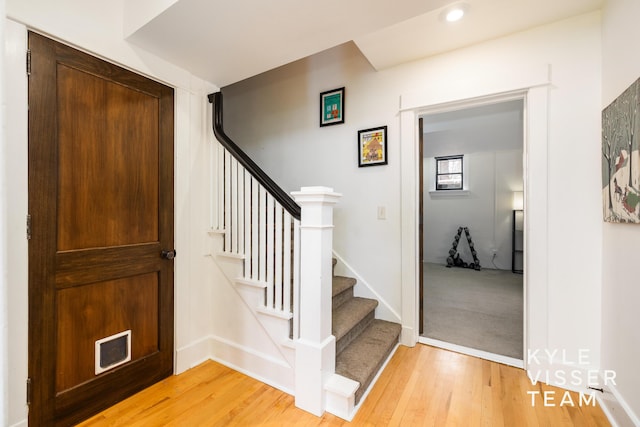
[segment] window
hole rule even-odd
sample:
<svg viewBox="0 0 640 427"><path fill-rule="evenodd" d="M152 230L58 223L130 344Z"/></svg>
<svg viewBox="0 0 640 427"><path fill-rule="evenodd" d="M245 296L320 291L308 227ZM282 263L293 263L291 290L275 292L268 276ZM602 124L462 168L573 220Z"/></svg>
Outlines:
<svg viewBox="0 0 640 427"><path fill-rule="evenodd" d="M454 155L456 156L437 157L435 158L436 162L436 190L463 190L463 155Z"/></svg>

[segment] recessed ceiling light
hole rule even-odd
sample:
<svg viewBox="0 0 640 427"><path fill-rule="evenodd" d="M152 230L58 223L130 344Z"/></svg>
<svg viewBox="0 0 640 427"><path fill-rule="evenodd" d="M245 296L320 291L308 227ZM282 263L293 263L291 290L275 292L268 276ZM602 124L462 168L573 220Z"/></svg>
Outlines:
<svg viewBox="0 0 640 427"><path fill-rule="evenodd" d="M465 13L463 9L459 8L455 8L447 12L446 16L446 20L449 22L454 22L459 20L463 17Z"/></svg>
<svg viewBox="0 0 640 427"><path fill-rule="evenodd" d="M464 3L458 3L460 4L455 4L443 10L440 16L443 21L450 22L454 22L458 21L463 18L468 9L468 4Z"/></svg>

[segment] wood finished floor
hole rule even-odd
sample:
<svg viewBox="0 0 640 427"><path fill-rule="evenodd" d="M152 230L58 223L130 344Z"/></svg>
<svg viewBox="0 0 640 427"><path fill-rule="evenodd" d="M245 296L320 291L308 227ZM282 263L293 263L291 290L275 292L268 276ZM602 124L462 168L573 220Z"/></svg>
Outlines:
<svg viewBox="0 0 640 427"><path fill-rule="evenodd" d="M316 417L295 407L293 397L212 361L206 362L180 375L169 378L141 392L84 422L82 426L345 426L553 426L610 426L600 407L579 406L577 393L570 394L577 406L559 405L564 395L564 390L540 384L533 386L523 370L424 345L419 344L414 348L400 346L353 421L349 423L328 413L321 417ZM534 406L527 391L553 391L556 406L544 406L541 395L537 394Z"/></svg>

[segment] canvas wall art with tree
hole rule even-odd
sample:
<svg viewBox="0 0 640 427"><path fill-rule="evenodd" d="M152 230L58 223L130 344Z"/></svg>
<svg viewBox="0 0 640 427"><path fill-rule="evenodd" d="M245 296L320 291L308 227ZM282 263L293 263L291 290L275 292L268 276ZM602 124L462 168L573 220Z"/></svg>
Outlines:
<svg viewBox="0 0 640 427"><path fill-rule="evenodd" d="M640 223L640 157L638 143L638 136L640 129L640 122L638 115L640 96L640 79L638 79L607 107L602 111L602 171L603 213L605 222L614 222Z"/></svg>

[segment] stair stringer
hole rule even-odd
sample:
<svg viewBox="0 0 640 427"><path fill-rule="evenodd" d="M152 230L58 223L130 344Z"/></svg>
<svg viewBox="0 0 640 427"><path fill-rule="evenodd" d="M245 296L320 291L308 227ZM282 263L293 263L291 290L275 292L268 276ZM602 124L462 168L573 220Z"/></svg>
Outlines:
<svg viewBox="0 0 640 427"><path fill-rule="evenodd" d="M385 320L391 322L402 324L402 319L400 314L395 310L391 306L380 294L376 292L366 280L359 274L334 250L333 253L333 257L338 261L334 268L334 275L346 276L355 278L358 281L354 287L354 296L369 298L377 300L379 304L376 308L375 314L377 319Z"/></svg>
<svg viewBox="0 0 640 427"><path fill-rule="evenodd" d="M361 386L359 382L350 379L336 373L331 376L325 385L325 393L326 411L335 415L347 421L351 421L357 413L380 376L395 353L400 344L396 343L365 390L357 405L355 404L356 394ZM356 283L353 287L355 297L362 297L377 300L378 304L375 310L375 318L401 324L401 317L361 276L333 250L334 263L333 275L352 277L356 279Z"/></svg>
<svg viewBox="0 0 640 427"><path fill-rule="evenodd" d="M209 233L214 241L211 256L241 299L261 326L263 331L268 337L291 369L293 376L295 372L295 346L289 337L290 321L292 315L284 316L279 313L275 313L267 308L264 303L265 289L270 285L266 282L253 281L242 278L244 257L238 254L226 253L221 249L225 232L217 231Z"/></svg>
<svg viewBox="0 0 640 427"><path fill-rule="evenodd" d="M377 381L394 355L397 349L400 344L396 344L390 353L371 382L357 405L355 405L355 395L360 385L358 382L345 377L338 374L334 374L330 377L325 385L326 411L347 421L351 422L375 385Z"/></svg>

